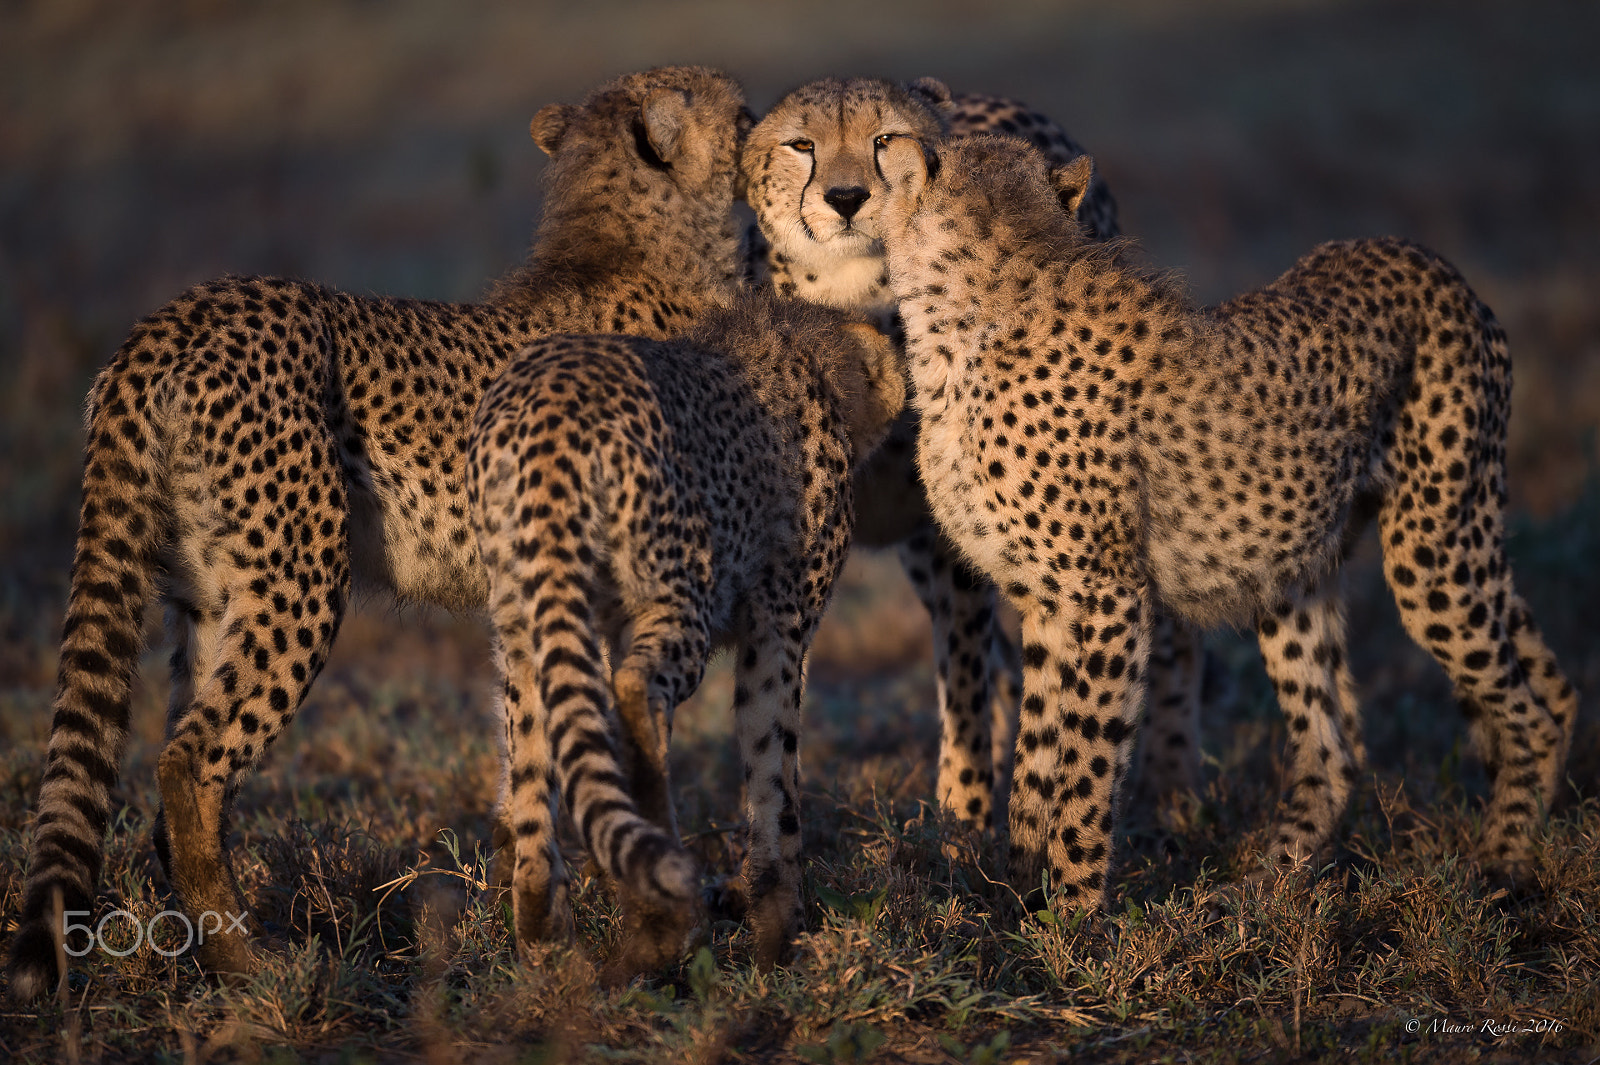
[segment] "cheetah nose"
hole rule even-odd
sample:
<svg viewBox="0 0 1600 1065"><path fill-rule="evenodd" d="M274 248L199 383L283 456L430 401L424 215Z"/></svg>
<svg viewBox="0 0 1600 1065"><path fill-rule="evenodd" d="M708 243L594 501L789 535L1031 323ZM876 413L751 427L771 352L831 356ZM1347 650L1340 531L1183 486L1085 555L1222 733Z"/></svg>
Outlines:
<svg viewBox="0 0 1600 1065"><path fill-rule="evenodd" d="M867 189L857 186L832 188L822 196L826 203L835 209L838 214L848 221L856 214L860 207L870 196Z"/></svg>

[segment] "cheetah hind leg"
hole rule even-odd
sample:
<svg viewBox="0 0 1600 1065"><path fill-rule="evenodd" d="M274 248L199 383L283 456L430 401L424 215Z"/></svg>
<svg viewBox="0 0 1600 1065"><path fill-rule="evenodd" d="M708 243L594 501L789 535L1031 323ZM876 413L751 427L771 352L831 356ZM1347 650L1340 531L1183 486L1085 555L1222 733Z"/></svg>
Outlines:
<svg viewBox="0 0 1600 1065"><path fill-rule="evenodd" d="M1257 622L1257 636L1265 667L1289 726L1288 780L1267 856L1274 870L1280 872L1314 864L1345 810L1364 759L1352 682L1345 664L1345 621L1337 576L1331 576L1322 583L1280 603ZM1261 871L1250 879L1272 877L1273 872Z"/></svg>
<svg viewBox="0 0 1600 1065"><path fill-rule="evenodd" d="M801 834L798 748L807 650L816 623L801 610L758 602L750 604L740 629L742 636L737 651L733 718L745 778L746 852L738 886L745 899L746 920L751 930L754 963L759 970L769 969L785 957L805 918L801 888Z"/></svg>
<svg viewBox="0 0 1600 1065"><path fill-rule="evenodd" d="M692 620L698 612L678 595L666 607L636 616L627 626L621 641L624 647L611 681L623 734L624 754L631 780L632 794L640 812L677 842L679 836L670 781L669 753L673 712L698 688L709 652L709 632Z"/></svg>
<svg viewBox="0 0 1600 1065"><path fill-rule="evenodd" d="M244 975L254 968L250 939L256 925L240 896L226 849L227 814L241 773L254 765L296 714L327 658L342 622L351 589L348 552L341 542L326 546L310 570L282 560L305 559L308 545L325 541L324 529L343 529L347 516L339 499L336 451L330 433L315 417L290 415L277 424L274 434L254 444L258 453L296 456L272 468L267 488L288 493L291 477L306 469L315 488L281 523L241 524L216 509L216 472L190 448L177 449L168 480L177 534L169 552L169 605L188 613L188 628L181 627L173 669L175 702L169 706L166 744L157 762L162 804L157 845L182 909L197 924L197 959L205 970L224 975Z"/></svg>
<svg viewBox="0 0 1600 1065"><path fill-rule="evenodd" d="M194 753L181 744L168 744L158 761L158 779L163 803L157 819L156 832L168 879L182 902L182 909L208 930L214 925L226 934L209 935L198 945L197 956L202 968L228 982L243 979L254 970L254 960L247 937L232 929L234 916L248 917L222 843L226 837L227 797L224 785L202 780Z"/></svg>
<svg viewBox="0 0 1600 1065"><path fill-rule="evenodd" d="M698 894L698 869L679 841L666 759L671 717L663 701L649 697L649 684L641 672L624 665L612 677L618 714L623 726L632 792L641 812L661 831L633 839L626 854L613 857L613 884L619 896L623 922L619 952L601 973L601 983L613 987L627 983L634 976L673 964L709 939L709 924Z"/></svg>
<svg viewBox="0 0 1600 1065"><path fill-rule="evenodd" d="M226 828L226 797L219 788L196 787L196 774L184 749L168 747L157 766L163 801L153 824L153 842L165 874L186 905L205 897L209 901L206 908L218 913L238 899L237 885L220 847ZM195 678L209 676L211 661L217 651L221 617L200 610L173 595L166 599L167 629L174 646L170 661L171 686L165 736L169 743L195 702ZM229 942L201 944L203 967L229 980L251 972L252 961L248 947L230 934ZM214 865L220 863L226 875L225 885L216 875ZM206 843L216 840L215 850L202 858L198 852L213 851Z"/></svg>
<svg viewBox="0 0 1600 1065"><path fill-rule="evenodd" d="M189 657L189 678L175 666L178 693L186 694L193 683L194 697L189 706L169 708L168 740L157 762L162 806L157 836L169 879L187 913L199 927L218 930L197 944L197 957L203 968L226 977L247 974L254 968L249 939L256 926L241 898L225 848L228 810L240 773L255 762L294 716L325 661L338 630L347 597L347 570L334 566L337 583L324 600L330 620L315 627L298 622L272 604L283 600L298 601L303 593L291 574L275 574L229 591L226 609L211 612L194 630L192 643L178 648ZM291 543L304 523L290 523L279 534ZM262 648L275 645L286 649L275 655L260 653Z"/></svg>
<svg viewBox="0 0 1600 1065"><path fill-rule="evenodd" d="M1577 718L1578 692L1562 672L1542 636L1526 603L1514 592L1508 594L1507 626L1514 643L1519 664L1526 679L1560 731L1560 740L1555 757L1556 779L1545 797L1547 806L1553 806L1559 798L1560 774L1566 766Z"/></svg>
<svg viewBox="0 0 1600 1065"><path fill-rule="evenodd" d="M1436 657L1451 675L1457 698L1469 722L1469 732L1490 780L1491 797L1485 820L1482 856L1494 874L1513 885L1526 883L1531 873L1531 840L1539 822L1556 800L1576 709L1577 693L1556 665L1522 601L1505 580L1500 588L1470 585L1439 593L1450 599L1450 610L1436 613L1423 607L1429 596L1419 596L1413 609L1400 612L1407 629L1425 649L1444 643L1450 650ZM1494 623L1496 603L1505 604L1499 625ZM1457 624L1440 621L1440 613L1457 618Z"/></svg>
<svg viewBox="0 0 1600 1065"><path fill-rule="evenodd" d="M1406 498L1423 501L1413 511L1403 511L1397 501L1387 500L1379 515L1385 549L1385 574L1399 606L1403 626L1417 643L1432 654L1449 675L1491 782L1491 797L1484 821L1483 861L1512 884L1525 882L1530 872L1532 837L1557 794L1576 710L1577 695L1550 655L1526 606L1513 587L1497 510L1471 507L1451 482L1444 493L1428 493L1420 486ZM1410 526L1432 518L1434 532L1424 541ZM1404 543L1406 551L1389 549Z"/></svg>
<svg viewBox="0 0 1600 1065"><path fill-rule="evenodd" d="M570 941L576 934L569 899L568 875L555 836L558 794L554 786L554 770L549 717L534 664L533 643L517 628L501 628L494 646L502 680L499 698L506 726L506 745L501 794L492 837L495 854L490 873L491 889L509 909L513 936L520 952L538 941Z"/></svg>

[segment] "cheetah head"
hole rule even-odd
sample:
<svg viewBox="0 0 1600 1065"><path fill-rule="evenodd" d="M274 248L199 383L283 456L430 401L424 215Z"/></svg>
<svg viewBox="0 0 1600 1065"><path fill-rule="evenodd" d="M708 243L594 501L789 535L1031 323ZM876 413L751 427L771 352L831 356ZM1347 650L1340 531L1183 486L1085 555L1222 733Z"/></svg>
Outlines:
<svg viewBox="0 0 1600 1065"><path fill-rule="evenodd" d="M978 242L1006 250L1086 244L1090 240L1075 219L1095 173L1091 156L1080 156L1065 165L1055 165L1026 142L1007 136L981 135L946 142L935 147L915 137L888 138L876 147L876 162L884 181L883 239L893 272L912 256L931 257L952 249L952 243L968 249Z"/></svg>
<svg viewBox="0 0 1600 1065"><path fill-rule="evenodd" d="M950 92L941 82L927 77L903 86L880 78L826 79L805 85L782 98L751 132L743 159L747 198L763 233L780 255L824 271L843 259L882 255L878 240L884 184L875 160L876 145L886 138L905 136L933 142L944 132Z"/></svg>
<svg viewBox="0 0 1600 1065"><path fill-rule="evenodd" d="M575 214L615 211L632 216L651 211L678 213L688 208L695 221L733 230L732 204L740 182L739 158L753 121L738 83L723 73L704 67L662 67L621 77L595 90L579 105L551 104L539 110L529 126L533 141L552 158L546 173L545 220L558 222Z"/></svg>

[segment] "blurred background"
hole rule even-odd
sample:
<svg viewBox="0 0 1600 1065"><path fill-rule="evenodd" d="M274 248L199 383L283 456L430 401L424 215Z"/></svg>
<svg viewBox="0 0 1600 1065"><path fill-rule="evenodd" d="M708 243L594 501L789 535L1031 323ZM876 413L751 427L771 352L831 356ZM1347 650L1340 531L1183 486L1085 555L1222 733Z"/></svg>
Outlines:
<svg viewBox="0 0 1600 1065"><path fill-rule="evenodd" d="M528 138L527 121L543 103L574 100L616 73L669 62L707 62L740 76L758 113L787 89L822 74L938 75L954 88L1016 95L1053 116L1093 152L1151 263L1183 270L1198 298L1211 302L1272 278L1319 240L1394 233L1426 242L1455 262L1506 324L1516 365L1511 488L1534 605L1579 687L1600 688L1593 622L1581 612L1596 581L1595 435L1600 403L1600 4L1577 2L1262 0L971 3L814 0L802 5L602 1L583 4L342 0L2 0L0 25L0 738L27 747L9 770L7 823L17 823L35 788L77 503L81 403L91 378L136 320L190 284L227 272L293 274L359 292L470 300L522 257L536 222L541 155ZM827 760L830 719L854 758L880 751L909 775L907 789L930 795L932 775L894 752L930 755L935 742L925 620L891 556L857 560L815 657L821 713L811 756ZM395 608L379 602L352 623L311 710L323 714L389 704L397 714L486 707L486 652L477 624L407 610L413 625L390 625ZM1400 639L1367 546L1353 577L1359 677L1389 723L1449 690L1428 660ZM375 786L400 787L390 760L340 755L299 728L285 743L321 779L370 768ZM493 758L487 745L460 785L480 806ZM159 736L160 683L139 705L140 734ZM1277 727L1260 681L1250 680L1264 730ZM1220 646L1225 662L1248 669L1249 647ZM1438 742L1449 751L1461 729L1447 716ZM906 707L927 716L905 729Z"/></svg>

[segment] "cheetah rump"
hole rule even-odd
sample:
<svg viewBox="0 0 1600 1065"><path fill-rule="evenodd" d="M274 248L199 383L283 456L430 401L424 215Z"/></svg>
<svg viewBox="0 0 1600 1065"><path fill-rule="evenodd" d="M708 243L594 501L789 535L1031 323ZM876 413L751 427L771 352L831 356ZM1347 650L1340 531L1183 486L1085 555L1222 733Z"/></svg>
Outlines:
<svg viewBox="0 0 1600 1065"><path fill-rule="evenodd" d="M1504 549L1505 437L1511 388L1503 331L1450 264L1412 243L1391 239L1324 244L1271 284L1213 308L1196 308L1170 283L1129 268L1118 249L1088 242L1067 214L1093 173L1087 157L1055 169L1019 140L987 136L927 149L911 138L891 140L877 154L892 189L883 238L907 332L920 423L919 466L938 520L963 551L1006 592L1023 616L1024 695L1011 819L1010 877L1024 891L1048 881L1061 910L1104 902L1117 786L1125 772L1144 689L1149 625L1155 603L1200 626L1251 623L1290 726L1291 770L1269 857L1280 868L1311 860L1332 834L1364 756L1354 684L1347 668L1339 564L1364 515L1377 513L1387 579L1407 630L1451 676L1494 785L1485 821L1485 858L1513 876L1526 872L1532 827L1557 794L1578 701L1513 587Z"/></svg>
<svg viewBox="0 0 1600 1065"><path fill-rule="evenodd" d="M628 332L664 338L690 326L701 309L732 298L739 239L731 211L741 142L752 121L737 83L712 69L679 66L622 77L593 92L580 106L546 106L532 121L532 137L549 155L544 213L529 261L476 306L356 297L300 281L231 277L192 289L138 324L90 391L80 531L70 586L49 751L31 845L23 908L9 963L11 996L30 1001L57 978L55 908L91 910L124 742L144 608L157 591L167 606L175 646L166 744L158 763L162 808L154 829L158 854L186 915L244 913L224 847L228 810L240 777L290 721L328 655L356 580L456 609L482 609L488 585L466 513L464 449L473 411L484 388L529 340L554 332ZM253 964L245 935L207 937L197 956L207 970L242 974Z"/></svg>

